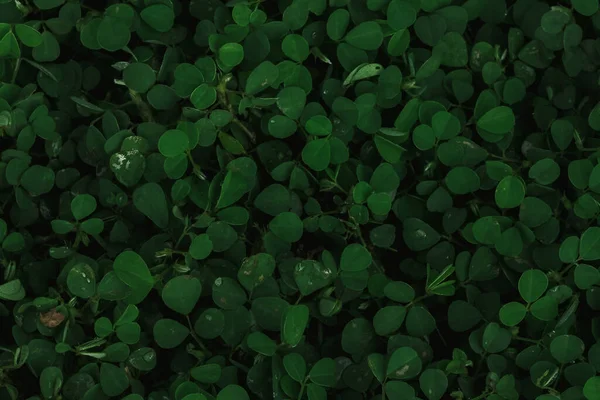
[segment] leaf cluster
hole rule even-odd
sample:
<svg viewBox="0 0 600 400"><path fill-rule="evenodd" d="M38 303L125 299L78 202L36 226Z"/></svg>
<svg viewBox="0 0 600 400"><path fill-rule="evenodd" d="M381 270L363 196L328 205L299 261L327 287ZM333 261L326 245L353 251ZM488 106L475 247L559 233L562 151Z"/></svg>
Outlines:
<svg viewBox="0 0 600 400"><path fill-rule="evenodd" d="M600 89L599 0L100 0L0 0L0 400L102 400L112 398L131 400L418 400L600 400Z"/></svg>

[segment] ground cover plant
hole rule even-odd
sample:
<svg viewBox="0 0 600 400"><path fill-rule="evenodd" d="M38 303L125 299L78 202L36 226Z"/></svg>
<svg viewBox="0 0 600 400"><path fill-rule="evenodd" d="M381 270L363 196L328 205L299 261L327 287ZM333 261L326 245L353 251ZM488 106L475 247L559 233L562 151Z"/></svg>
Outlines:
<svg viewBox="0 0 600 400"><path fill-rule="evenodd" d="M0 399L126 400L371 399L600 400L600 77L599 0L191 0L0 0Z"/></svg>

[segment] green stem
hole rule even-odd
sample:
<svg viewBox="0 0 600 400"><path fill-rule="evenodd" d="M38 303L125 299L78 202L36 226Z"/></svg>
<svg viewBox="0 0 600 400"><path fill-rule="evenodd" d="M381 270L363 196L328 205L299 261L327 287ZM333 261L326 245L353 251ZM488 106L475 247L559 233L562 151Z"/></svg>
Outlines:
<svg viewBox="0 0 600 400"><path fill-rule="evenodd" d="M431 296L431 294L426 294L416 298L409 303L406 307L408 308L413 306L419 302Z"/></svg>
<svg viewBox="0 0 600 400"><path fill-rule="evenodd" d="M478 396L471 399L469 400L479 400L484 398L490 394L488 391L484 391L483 393Z"/></svg>
<svg viewBox="0 0 600 400"><path fill-rule="evenodd" d="M137 107L140 114L141 119L145 122L153 122L153 116L152 111L150 107L142 98L138 93L132 90L129 90L129 93L132 99L132 101Z"/></svg>
<svg viewBox="0 0 600 400"><path fill-rule="evenodd" d="M238 368L247 373L249 372L249 368L246 366L232 359L232 357L229 357L229 362L230 360L231 364Z"/></svg>
<svg viewBox="0 0 600 400"><path fill-rule="evenodd" d="M187 234L188 232L188 227L186 226L183 230L182 234L180 236L177 241L175 245L175 248L176 250L179 246L181 242Z"/></svg>
<svg viewBox="0 0 600 400"><path fill-rule="evenodd" d="M191 335L194 339L198 345L208 358L211 354L211 353L196 334L190 320L189 315L185 315L186 319Z"/></svg>
<svg viewBox="0 0 600 400"><path fill-rule="evenodd" d="M197 164L195 162L191 154L191 150L187 150L186 153L188 157L189 162L192 164L194 175L203 180L207 179L205 174L201 171L201 167Z"/></svg>
<svg viewBox="0 0 600 400"><path fill-rule="evenodd" d="M561 376L563 370L564 364L561 364L559 368L559 371L557 377L554 382L552 386L553 389L557 389L556 388L560 380L560 376Z"/></svg>
<svg viewBox="0 0 600 400"><path fill-rule="evenodd" d="M493 158L499 159L507 162L518 163L522 162L521 161L509 158L502 156L500 156L493 154L490 153L489 156Z"/></svg>
<svg viewBox="0 0 600 400"><path fill-rule="evenodd" d="M16 81L18 73L19 72L22 60L23 59L19 57L16 62L15 68L13 74L11 81L11 82L13 85Z"/></svg>
<svg viewBox="0 0 600 400"><path fill-rule="evenodd" d="M526 338L519 336L513 336L513 339L525 342L531 343L536 345L540 345L540 341L538 340L537 340Z"/></svg>
<svg viewBox="0 0 600 400"><path fill-rule="evenodd" d="M246 127L246 125L240 121L237 117L234 116L233 122L244 131L244 132L252 143L256 143L256 134Z"/></svg>
<svg viewBox="0 0 600 400"><path fill-rule="evenodd" d="M306 384L308 377L302 382L301 387L301 389L298 398L298 400L301 400L304 394L305 388L306 388Z"/></svg>
<svg viewBox="0 0 600 400"><path fill-rule="evenodd" d="M476 378L480 371L483 365L483 361L484 361L487 355L487 352L484 351L482 354L477 366L475 372L473 376ZM475 400L474 398L473 400Z"/></svg>
<svg viewBox="0 0 600 400"><path fill-rule="evenodd" d="M559 272L559 277L562 278L573 266L577 265L579 260L576 260L576 261L568 265Z"/></svg>

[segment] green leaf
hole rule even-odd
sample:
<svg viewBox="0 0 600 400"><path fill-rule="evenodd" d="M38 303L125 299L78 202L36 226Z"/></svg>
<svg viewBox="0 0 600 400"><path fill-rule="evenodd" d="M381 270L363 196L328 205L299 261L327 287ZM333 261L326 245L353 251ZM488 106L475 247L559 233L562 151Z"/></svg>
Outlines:
<svg viewBox="0 0 600 400"><path fill-rule="evenodd" d="M298 119L301 115L306 103L306 95L305 91L298 87L291 86L285 88L280 91L277 97L277 105L283 114L292 119Z"/></svg>
<svg viewBox="0 0 600 400"><path fill-rule="evenodd" d="M448 188L452 193L462 195L477 191L480 187L480 179L476 172L467 167L455 167L449 171L445 178L445 182Z"/></svg>
<svg viewBox="0 0 600 400"><path fill-rule="evenodd" d="M253 350L260 354L267 356L273 356L277 349L277 344L270 338L266 335L260 332L252 332L247 339L248 347Z"/></svg>
<svg viewBox="0 0 600 400"><path fill-rule="evenodd" d="M25 45L33 48L43 44L43 36L37 30L32 27L28 25L22 24L16 24L15 27L15 32L18 39Z"/></svg>
<svg viewBox="0 0 600 400"><path fill-rule="evenodd" d="M502 351L506 349L510 344L512 336L510 332L506 329L501 327L499 324L492 322L487 325L483 333L482 342L484 350L490 353L497 353Z"/></svg>
<svg viewBox="0 0 600 400"><path fill-rule="evenodd" d="M378 76L382 73L384 67L380 64L374 63L362 63L356 67L351 71L343 82L343 86L346 87L350 86L356 82L360 80L368 79L373 77ZM341 106L338 102L338 114L340 110ZM348 104L346 107L353 107ZM334 105L334 110L336 108Z"/></svg>
<svg viewBox="0 0 600 400"><path fill-rule="evenodd" d="M227 173L223 182L220 195L216 205L218 209L227 207L233 204L243 197L247 192L251 190L255 183L257 168L255 162L251 159L246 157L242 157L229 162L226 169Z"/></svg>
<svg viewBox="0 0 600 400"><path fill-rule="evenodd" d="M600 260L600 227L591 227L585 230L581 236L579 243L579 254L581 259L587 261L591 261Z"/></svg>
<svg viewBox="0 0 600 400"><path fill-rule="evenodd" d="M194 325L194 330L201 338L208 339L213 339L219 336L223 331L225 323L225 319L224 315L222 311L214 308L210 308L202 312L203 313L199 316Z"/></svg>
<svg viewBox="0 0 600 400"><path fill-rule="evenodd" d="M388 7L387 12L387 21L389 26L396 31L410 27L416 21L417 11L410 2L403 0L392 0Z"/></svg>
<svg viewBox="0 0 600 400"><path fill-rule="evenodd" d="M162 134L158 142L158 149L163 156L168 157L175 157L186 152L188 149L190 144L188 136L186 133L177 129L171 129Z"/></svg>
<svg viewBox="0 0 600 400"><path fill-rule="evenodd" d="M306 387L307 395L309 400L326 400L327 398L327 394L326 390L322 387L312 383L309 383Z"/></svg>
<svg viewBox="0 0 600 400"><path fill-rule="evenodd" d="M552 355L559 363L564 364L577 360L583 353L585 348L583 341L575 335L561 335L555 337L550 344L550 351Z"/></svg>
<svg viewBox="0 0 600 400"><path fill-rule="evenodd" d="M130 89L140 93L146 93L156 82L156 73L150 66L144 63L132 63L127 66L123 72L123 80L127 86Z"/></svg>
<svg viewBox="0 0 600 400"><path fill-rule="evenodd" d="M420 306L416 306L409 309L406 319L405 323L408 333L412 336L418 337L430 335L434 331L436 327L436 323L434 318L429 312L426 308Z"/></svg>
<svg viewBox="0 0 600 400"><path fill-rule="evenodd" d="M291 199L290 191L284 186L280 184L272 184L262 190L254 200L254 206L261 211L272 216L276 216L281 213L289 211Z"/></svg>
<svg viewBox="0 0 600 400"><path fill-rule="evenodd" d="M118 255L113 264L114 271L119 279L132 289L127 299L130 304L139 304L149 293L154 285L154 280L144 260L136 253L132 251L124 251Z"/></svg>
<svg viewBox="0 0 600 400"><path fill-rule="evenodd" d="M318 115L312 117L306 122L305 127L308 133L319 136L329 136L332 132L333 126L331 122L327 117Z"/></svg>
<svg viewBox="0 0 600 400"><path fill-rule="evenodd" d="M336 365L333 359L327 357L321 359L314 364L310 370L308 375L311 381L312 382L320 386L329 387L335 387L337 380L336 373L335 375Z"/></svg>
<svg viewBox="0 0 600 400"><path fill-rule="evenodd" d="M499 317L501 322L505 325L510 327L518 325L525 317L527 313L526 307L522 304L518 302L511 302L502 306L502 307L499 311Z"/></svg>
<svg viewBox="0 0 600 400"><path fill-rule="evenodd" d="M590 265L586 264L577 264L574 271L574 281L577 287L584 290L591 289L592 287L600 282L600 271L596 268Z"/></svg>
<svg viewBox="0 0 600 400"><path fill-rule="evenodd" d="M518 283L518 289L521 296L526 302L531 303L540 298L546 290L548 286L548 278L543 272L537 269L531 269L524 272L521 276Z"/></svg>
<svg viewBox="0 0 600 400"><path fill-rule="evenodd" d="M403 238L407 246L414 251L420 251L425 250L435 245L439 241L441 237L431 226L419 219L415 218L409 218L404 221L403 230Z"/></svg>
<svg viewBox="0 0 600 400"><path fill-rule="evenodd" d="M558 314L558 304L557 300L553 297L547 295L539 299L532 304L530 310L533 316L543 321L549 321L555 318Z"/></svg>
<svg viewBox="0 0 600 400"><path fill-rule="evenodd" d="M545 223L552 217L553 213L549 205L545 202L535 197L525 197L520 207L519 214L519 219L527 226L531 228L537 227Z"/></svg>
<svg viewBox="0 0 600 400"><path fill-rule="evenodd" d="M206 364L201 366L195 367L190 370L190 375L196 380L202 383L207 384L213 384L219 381L221 377L222 373L222 369L220 365L216 364Z"/></svg>
<svg viewBox="0 0 600 400"><path fill-rule="evenodd" d="M408 284L404 282L398 281L391 281L393 282L388 282L384 288L384 295L390 299L397 302L402 303L408 303L412 301L415 297L415 291L413 287Z"/></svg>
<svg viewBox="0 0 600 400"><path fill-rule="evenodd" d="M196 108L202 110L210 107L216 102L217 98L217 93L215 88L207 84L201 84L195 89L193 91L190 96L190 101L194 106Z"/></svg>
<svg viewBox="0 0 600 400"><path fill-rule="evenodd" d="M399 329L404 321L406 314L406 308L402 306L387 306L379 309L373 318L373 325L376 333L381 336L386 336L394 333Z"/></svg>
<svg viewBox="0 0 600 400"><path fill-rule="evenodd" d="M378 353L372 353L367 357L367 362L371 371L377 380L382 384L386 379L385 373L386 371L386 361L383 355Z"/></svg>
<svg viewBox="0 0 600 400"><path fill-rule="evenodd" d="M412 347L402 347L397 349L391 354L387 365L386 374L390 379L397 379L408 380L418 376L422 368L422 362L417 353Z"/></svg>
<svg viewBox="0 0 600 400"><path fill-rule="evenodd" d="M508 107L504 106L500 106L492 109L485 113L482 117L477 120L477 127L493 134L500 135L506 134L514 128L515 122L515 117L512 110Z"/></svg>
<svg viewBox="0 0 600 400"><path fill-rule="evenodd" d="M67 285L71 293L76 296L85 299L92 297L95 293L96 289L96 280L94 271L88 264L78 264L72 268L71 268L67 276Z"/></svg>
<svg viewBox="0 0 600 400"><path fill-rule="evenodd" d="M327 139L315 139L308 142L302 151L302 159L307 166L316 171L323 171L328 167L331 157L331 152L330 141Z"/></svg>
<svg viewBox="0 0 600 400"><path fill-rule="evenodd" d="M71 211L73 215L76 220L81 220L87 217L93 213L96 209L97 203L94 197L88 194L82 194L76 196L71 202Z"/></svg>
<svg viewBox="0 0 600 400"><path fill-rule="evenodd" d="M281 336L282 341L292 347L296 346L300 343L309 320L309 309L304 305L297 305L295 306L290 306L286 311L283 317L282 323Z"/></svg>
<svg viewBox="0 0 600 400"><path fill-rule="evenodd" d="M101 19L101 20L97 28L97 40L99 47L100 47L110 52L115 52L127 46L131 38L131 33L129 27L120 19L114 17L106 16ZM46 50L41 57L34 56L35 61L52 61L47 58L53 58L49 55L53 52ZM35 51L44 47L44 44L35 48L34 51ZM58 49L58 44L55 45ZM50 44L48 48L52 47Z"/></svg>
<svg viewBox="0 0 600 400"><path fill-rule="evenodd" d="M542 185L548 185L553 183L559 177L560 173L560 168L558 164L552 159L547 158L539 161L534 164L529 171L529 177L533 179L538 183Z"/></svg>
<svg viewBox="0 0 600 400"><path fill-rule="evenodd" d="M458 32L447 32L435 46L433 49L433 54L440 59L441 65L452 67L462 67L467 65L468 61L468 54L466 41Z"/></svg>
<svg viewBox="0 0 600 400"><path fill-rule="evenodd" d="M50 399L59 394L60 391L63 384L63 379L64 379L62 371L57 367L46 367L42 372L39 379L40 387L42 394L46 399Z"/></svg>
<svg viewBox="0 0 600 400"><path fill-rule="evenodd" d="M452 302L448 310L448 320L450 328L454 331L459 332L464 332L472 328L480 322L482 318L480 311L472 305L462 300L457 300Z"/></svg>
<svg viewBox="0 0 600 400"><path fill-rule="evenodd" d="M326 28L327 34L332 40L337 41L343 38L349 25L350 19L350 15L348 11L344 8L338 8L330 14L326 24Z"/></svg>
<svg viewBox="0 0 600 400"><path fill-rule="evenodd" d="M3 36L0 40L0 58L8 58L17 59L20 57L21 53L20 49L19 44L14 34L10 31L3 35Z"/></svg>
<svg viewBox="0 0 600 400"><path fill-rule="evenodd" d="M440 400L445 393L448 387L448 380L445 373L439 369L427 369L420 375L419 380L420 387L426 397L430 400Z"/></svg>
<svg viewBox="0 0 600 400"><path fill-rule="evenodd" d="M306 296L331 284L335 278L335 272L328 266L315 260L303 260L297 264L294 269L294 279L297 286L303 296Z"/></svg>
<svg viewBox="0 0 600 400"><path fill-rule="evenodd" d="M499 208L512 208L519 207L525 199L525 186L523 182L519 177L511 176L505 176L499 183L495 191L495 201Z"/></svg>
<svg viewBox="0 0 600 400"><path fill-rule="evenodd" d="M215 278L212 288L212 297L215 304L220 307L226 310L234 310L243 305L247 300L247 295L239 284L234 279L223 277Z"/></svg>
<svg viewBox="0 0 600 400"><path fill-rule="evenodd" d="M213 244L208 234L204 233L197 236L193 239L190 245L189 252L192 257L197 260L202 260L207 258L211 253L213 249Z"/></svg>
<svg viewBox="0 0 600 400"><path fill-rule="evenodd" d="M153 333L154 339L158 345L160 347L164 349L172 349L180 345L187 337L189 333L189 329L185 326L174 320L170 319L160 319L153 325Z"/></svg>
<svg viewBox="0 0 600 400"><path fill-rule="evenodd" d="M224 387L219 393L216 398L216 400L251 400L247 393L245 389L237 385L231 384Z"/></svg>
<svg viewBox="0 0 600 400"><path fill-rule="evenodd" d="M591 16L597 12L599 8L598 0L571 0L571 3L574 9L580 14L587 16Z"/></svg>
<svg viewBox="0 0 600 400"><path fill-rule="evenodd" d="M493 245L498 242L501 238L502 234L502 229L498 220L494 217L484 217L479 219L472 225L472 232L475 239L480 243L487 245Z"/></svg>
<svg viewBox="0 0 600 400"><path fill-rule="evenodd" d="M181 314L187 315L191 313L200 297L202 289L202 285L198 279L189 275L182 275L169 280L164 287L161 294L163 301L167 307Z"/></svg>
<svg viewBox="0 0 600 400"><path fill-rule="evenodd" d="M0 285L0 299L12 301L19 301L24 298L26 293L24 287L19 279L16 279L9 281Z"/></svg>
<svg viewBox="0 0 600 400"><path fill-rule="evenodd" d="M289 58L295 61L300 63L307 59L310 53L309 48L309 44L303 36L295 34L285 36L281 44L283 53Z"/></svg>
<svg viewBox="0 0 600 400"><path fill-rule="evenodd" d="M600 399L600 377L595 376L589 378L586 382L583 388L583 393L586 399L591 400L596 400Z"/></svg>
<svg viewBox="0 0 600 400"><path fill-rule="evenodd" d="M435 131L428 125L423 124L418 126L417 126L413 132L413 142L418 149L424 151L432 149L435 145L436 140Z"/></svg>
<svg viewBox="0 0 600 400"><path fill-rule="evenodd" d="M269 254L263 253L259 253L246 258L243 262L237 273L238 280L246 290L251 291L256 287L262 284L266 279L272 275L275 270L276 264L275 259Z"/></svg>
<svg viewBox="0 0 600 400"><path fill-rule="evenodd" d="M304 227L302 221L295 213L289 212L283 212L275 217L269 224L269 229L278 237L286 242L293 243L299 241L303 235Z"/></svg>
<svg viewBox="0 0 600 400"><path fill-rule="evenodd" d="M169 221L169 213L165 194L161 186L155 183L148 183L139 187L134 191L133 198L133 202L135 206L140 212L146 216L159 227L166 228Z"/></svg>
<svg viewBox="0 0 600 400"><path fill-rule="evenodd" d="M173 27L174 21L174 13L172 8L164 4L158 3L144 8L140 13L140 18L153 29L159 32L168 32Z"/></svg>
<svg viewBox="0 0 600 400"><path fill-rule="evenodd" d="M279 69L274 64L269 61L264 61L252 70L246 82L246 88L245 90L248 95L256 95L272 85L279 78Z"/></svg>
<svg viewBox="0 0 600 400"><path fill-rule="evenodd" d="M283 358L283 365L286 371L291 378L297 382L303 382L305 378L307 370L306 363L304 359L300 354L296 353L286 354Z"/></svg>
<svg viewBox="0 0 600 400"><path fill-rule="evenodd" d="M364 270L368 268L372 262L372 258L370 252L363 246L359 244L351 244L346 246L342 254L340 264L340 268L344 271L349 271L356 272Z"/></svg>
<svg viewBox="0 0 600 400"><path fill-rule="evenodd" d="M371 322L363 318L356 318L346 323L342 332L342 339L341 344L344 351L350 354L356 355L365 354L375 336L375 334Z"/></svg>
<svg viewBox="0 0 600 400"><path fill-rule="evenodd" d="M65 0L34 0L34 2L35 6L41 10L49 10L61 6L64 2L65 4Z"/></svg>
<svg viewBox="0 0 600 400"><path fill-rule="evenodd" d="M375 50L379 48L383 41L383 32L379 24L373 20L361 23L349 31L344 38L348 43L360 49L367 50Z"/></svg>
<svg viewBox="0 0 600 400"><path fill-rule="evenodd" d="M20 181L23 188L32 196L40 196L51 191L54 186L55 180L55 174L52 169L39 165L33 165L25 170L21 176Z"/></svg>
<svg viewBox="0 0 600 400"><path fill-rule="evenodd" d="M124 152L118 152L112 155L110 159L110 167L119 182L128 187L131 187L137 184L143 175L146 167L146 160L142 153L135 149Z"/></svg>
<svg viewBox="0 0 600 400"><path fill-rule="evenodd" d="M123 368L107 363L102 363L100 369L100 384L104 393L108 396L113 397L122 394L129 386L129 380Z"/></svg>
<svg viewBox="0 0 600 400"><path fill-rule="evenodd" d="M227 43L220 47L218 53L219 61L225 66L230 68L234 67L238 65L243 61L244 57L244 48L240 44L236 43Z"/></svg>

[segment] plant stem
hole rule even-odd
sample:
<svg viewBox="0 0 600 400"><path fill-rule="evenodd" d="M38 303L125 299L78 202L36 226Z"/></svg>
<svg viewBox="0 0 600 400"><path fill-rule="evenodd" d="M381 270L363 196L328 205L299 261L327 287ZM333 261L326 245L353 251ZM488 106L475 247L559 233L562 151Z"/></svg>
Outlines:
<svg viewBox="0 0 600 400"><path fill-rule="evenodd" d="M13 72L13 77L12 75L11 83L15 83L17 78L18 72L19 72L22 60L23 59L19 57L16 62L15 68Z"/></svg>
<svg viewBox="0 0 600 400"><path fill-rule="evenodd" d="M481 399L485 397L489 394L490 394L487 390L485 391L478 396L471 399L469 400L477 400Z"/></svg>
<svg viewBox="0 0 600 400"><path fill-rule="evenodd" d="M238 118L234 116L233 122L242 129L252 143L256 143L256 135L246 127L244 123L241 122Z"/></svg>
<svg viewBox="0 0 600 400"><path fill-rule="evenodd" d="M209 357L211 353L202 342L198 336L196 334L194 330L190 320L189 315L185 315L186 319L190 332L191 335L197 343L201 350L205 353L207 357Z"/></svg>
<svg viewBox="0 0 600 400"><path fill-rule="evenodd" d="M298 400L301 400L304 394L304 393L306 386L306 379L303 383L302 381L301 387L300 394L299 392Z"/></svg>
<svg viewBox="0 0 600 400"><path fill-rule="evenodd" d="M521 161L509 158L502 156L500 156L493 154L490 153L489 156L490 157L502 160L508 162L516 163L520 163Z"/></svg>
<svg viewBox="0 0 600 400"><path fill-rule="evenodd" d="M526 338L519 336L513 336L513 339L525 342L531 343L536 345L540 345L540 341L538 340L537 340Z"/></svg>

